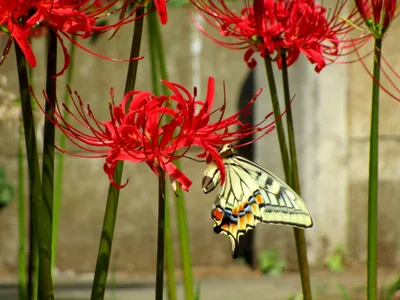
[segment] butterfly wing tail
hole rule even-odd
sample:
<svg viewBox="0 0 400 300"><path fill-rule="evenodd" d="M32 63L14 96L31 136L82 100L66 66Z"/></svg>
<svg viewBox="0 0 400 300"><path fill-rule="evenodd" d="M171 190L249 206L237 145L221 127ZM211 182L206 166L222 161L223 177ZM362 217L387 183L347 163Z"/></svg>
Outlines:
<svg viewBox="0 0 400 300"><path fill-rule="evenodd" d="M239 253L239 246L238 241L229 230L229 226L228 228L224 228L221 226L222 224L220 225L215 225L214 228L214 232L218 234L223 234L227 235L230 239L232 247L232 258L237 258Z"/></svg>
<svg viewBox="0 0 400 300"><path fill-rule="evenodd" d="M214 226L214 232L218 234L224 234L230 237L232 247L232 257L235 258L238 256L239 249L238 251L239 240L240 236L245 234L249 230L253 229L261 220L261 219L253 210L250 204L247 202L239 205L233 208L233 210L229 209L224 209L218 205L212 212L212 217L215 223ZM260 213L258 209L256 213Z"/></svg>

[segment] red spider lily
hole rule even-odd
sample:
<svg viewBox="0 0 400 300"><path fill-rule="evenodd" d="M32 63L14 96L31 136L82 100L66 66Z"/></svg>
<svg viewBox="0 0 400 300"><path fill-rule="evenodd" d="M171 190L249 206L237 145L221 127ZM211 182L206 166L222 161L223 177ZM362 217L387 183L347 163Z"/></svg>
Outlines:
<svg viewBox="0 0 400 300"><path fill-rule="evenodd" d="M356 53L356 59L349 62L360 62L367 73L375 82L379 83L380 89L386 93L395 100L400 101L400 97L398 95L400 91L398 80L400 76L396 70L391 66L389 61L384 56L380 48L381 61L380 66L381 76L385 78L383 81L379 80L377 81L367 66L365 61L372 53L373 55L375 49L371 47L370 49L364 51L365 54L362 55L359 50L372 38L381 40L385 38L386 33L393 20L397 17L398 13L396 11L398 4L398 0L356 0L356 7L362 23L356 25L361 26L355 30L355 33L362 32L361 36L357 37L354 37L343 42L342 49L350 49L349 53Z"/></svg>
<svg viewBox="0 0 400 300"><path fill-rule="evenodd" d="M203 158L207 157L207 163L214 159L221 172L221 182L224 183L225 177L225 168L221 157L217 150L226 144L231 144L259 132L262 134L256 139L260 138L274 129L274 121L265 125L264 123L272 113L266 116L264 120L252 127L249 123L244 124L240 121L240 117L249 113L251 105L255 102L262 90L261 88L247 104L235 114L229 117L224 117L226 105L226 100L224 97L224 105L221 107L212 111L215 94L215 84L214 79L210 77L208 83L207 93L205 101L196 100L183 86L165 81L162 82L175 94L170 98L177 103L176 109L181 111L181 116L185 116L181 120L182 123L180 135L181 141L190 146L198 146L205 151L197 157ZM217 113L220 113L216 121L211 123L210 118ZM245 144L234 146L237 148L245 145ZM237 130L231 129L237 125Z"/></svg>
<svg viewBox="0 0 400 300"><path fill-rule="evenodd" d="M355 0L359 13L369 29L374 36L378 37L382 37L384 33L385 33L394 17L398 2L397 0Z"/></svg>
<svg viewBox="0 0 400 300"><path fill-rule="evenodd" d="M95 23L99 20L108 17L111 13L107 12L119 1L115 0L102 4L100 0L16 0L12 1L6 0L0 0L0 27L1 31L9 36L9 41L3 53L2 62L10 49L12 39L17 42L31 67L36 67L36 59L31 48L28 38L35 35L35 31L43 27L51 28L56 34L59 40L63 50L65 58L64 67L57 75L61 74L65 71L69 64L70 60L66 47L64 45L62 37L66 38L85 50L100 57L111 59L92 52L81 45L72 39L71 35L79 36L84 39L96 33L97 34L126 24L135 20L134 14L135 9L126 17L113 24L105 26L96 26Z"/></svg>
<svg viewBox="0 0 400 300"><path fill-rule="evenodd" d="M124 187L127 183L119 185L113 181L114 170L118 161L146 162L155 174L159 175L161 169L180 184L182 188L187 191L191 184L190 179L174 165L173 161L183 157L192 146L198 146L205 151L198 156L215 160L221 171L222 182L224 182L225 172L221 157L216 149L227 143L231 143L257 132L263 135L274 129L273 123L262 125L266 119L262 122L254 126L243 124L239 121L240 115L248 112L250 106L256 99L260 92L256 94L246 107L230 117L224 118L225 105L219 109L211 111L214 99L214 78L209 78L207 96L205 101L196 100L190 92L180 85L166 81L162 81L172 92L173 96L162 96L158 97L146 91L132 91L126 94L119 105L115 105L113 100L110 103L110 120L101 122L95 118L89 106L85 106L78 93L69 91L77 113L73 113L69 108L63 105L64 109L86 130L79 129L66 121L59 106L54 108L54 117L47 116L72 142L90 154L84 155L76 154L66 151L60 150L69 154L81 157L105 157L104 171L108 174L111 183L118 188ZM217 122L210 122L210 119L216 112L221 112ZM240 127L233 131L234 126ZM110 96L113 99L113 89Z"/></svg>
<svg viewBox="0 0 400 300"><path fill-rule="evenodd" d="M319 72L326 64L327 57L339 55L339 36L343 36L353 29L351 25L339 18L340 12L344 6L345 0L338 2L335 8L328 12L324 6L317 4L312 0L254 0L254 6L250 5L248 0L244 0L245 6L240 15L231 10L223 0L212 1L208 0L190 0L196 9L208 23L219 30L221 35L225 37L230 36L235 38L238 42L225 42L210 36L198 22L197 24L202 32L219 44L232 49L246 49L244 60L250 68L256 66L256 60L252 57L255 52L259 52L261 56L277 54L276 59L279 67L281 67L280 52L286 51L288 65L293 64L302 52L311 62L316 64L316 71ZM354 9L348 17L349 20L355 13Z"/></svg>

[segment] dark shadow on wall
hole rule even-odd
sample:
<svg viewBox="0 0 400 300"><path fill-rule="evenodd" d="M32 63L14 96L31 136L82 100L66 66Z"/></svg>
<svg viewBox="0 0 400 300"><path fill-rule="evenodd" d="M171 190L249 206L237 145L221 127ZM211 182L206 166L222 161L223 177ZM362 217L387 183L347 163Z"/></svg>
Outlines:
<svg viewBox="0 0 400 300"><path fill-rule="evenodd" d="M256 260L254 257L254 230L249 230L245 235L240 237L239 244L239 257L245 260L246 264L248 264L251 268L255 268ZM250 71L245 79L240 91L239 99L238 104L240 109L245 106L255 93L255 74L254 69L250 70ZM240 149L240 154L246 158L252 160L254 159L254 144L251 144ZM241 122L254 124L254 105L251 111L248 115L241 117ZM240 141L240 143L245 143L253 139L253 136L250 136Z"/></svg>

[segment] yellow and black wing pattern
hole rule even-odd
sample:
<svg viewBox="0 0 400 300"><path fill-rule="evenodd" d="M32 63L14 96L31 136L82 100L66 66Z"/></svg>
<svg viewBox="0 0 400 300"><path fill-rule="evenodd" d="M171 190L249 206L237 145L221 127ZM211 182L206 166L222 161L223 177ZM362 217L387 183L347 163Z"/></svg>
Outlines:
<svg viewBox="0 0 400 300"><path fill-rule="evenodd" d="M240 156L231 153L223 159L226 172L226 179L213 206L211 217L214 221L214 232L228 235L232 243L232 256L235 258L238 254L238 243L239 237L255 227L259 222L293 226L303 228L307 228L312 227L313 223L309 212L303 200L285 183L277 177L257 164ZM203 191L207 193L214 189L218 184L220 180L219 170L215 164L212 164L206 169L203 180Z"/></svg>

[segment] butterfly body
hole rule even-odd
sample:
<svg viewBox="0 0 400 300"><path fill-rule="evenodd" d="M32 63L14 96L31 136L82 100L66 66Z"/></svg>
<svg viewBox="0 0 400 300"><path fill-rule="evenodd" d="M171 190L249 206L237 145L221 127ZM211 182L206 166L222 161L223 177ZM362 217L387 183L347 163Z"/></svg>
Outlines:
<svg viewBox="0 0 400 300"><path fill-rule="evenodd" d="M214 232L228 235L232 243L232 254L234 258L238 256L238 243L239 237L255 227L259 223L267 223L287 225L303 228L312 227L313 223L307 208L304 202L293 190L277 177L257 164L234 153L231 145L225 145L220 151L224 163L226 174L226 179L215 201L211 215L214 222ZM204 193L208 193L215 189L220 182L221 178L219 170L215 163L211 163L204 173L202 189Z"/></svg>

